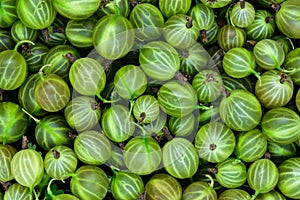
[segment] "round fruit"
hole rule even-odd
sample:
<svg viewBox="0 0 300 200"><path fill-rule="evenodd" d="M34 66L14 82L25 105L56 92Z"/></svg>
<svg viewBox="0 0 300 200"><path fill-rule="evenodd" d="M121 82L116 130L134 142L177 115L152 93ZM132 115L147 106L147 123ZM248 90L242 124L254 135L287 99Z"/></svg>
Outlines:
<svg viewBox="0 0 300 200"><path fill-rule="evenodd" d="M300 158L298 157L294 157L296 158L291 158L284 161L280 164L278 168L279 170L279 176L278 187L280 190L286 197L294 199L299 199L300 197L300 193L299 189L300 185Z"/></svg>
<svg viewBox="0 0 300 200"><path fill-rule="evenodd" d="M171 116L178 117L182 117L194 111L197 107L197 96L191 84L187 83L183 85L180 81L176 80L172 80L163 84L160 88L158 92L158 98L157 96L158 101L166 113L170 115Z"/></svg>
<svg viewBox="0 0 300 200"><path fill-rule="evenodd" d="M292 99L294 90L294 85L292 80L290 76L289 77L286 73L276 70L271 70L264 72L261 76L260 80L256 82L255 89L255 93L257 97L261 103L263 107L270 109L272 108L285 106L288 102Z"/></svg>
<svg viewBox="0 0 300 200"><path fill-rule="evenodd" d="M144 190L144 184L142 179L140 176L133 173L123 171L119 171L113 170L114 174L112 178L110 186L111 190L112 193L115 198L115 199L122 200L135 200L139 198L143 192Z"/></svg>
<svg viewBox="0 0 300 200"><path fill-rule="evenodd" d="M80 161L86 164L95 165L100 165L106 162L111 156L111 144L109 140L105 137L105 135L98 131L94 130L88 130L83 132L82 132L77 136L76 137L74 143L74 151L76 155Z"/></svg>
<svg viewBox="0 0 300 200"><path fill-rule="evenodd" d="M228 127L236 131L248 131L256 127L259 123L261 119L262 115L262 110L261 105L256 96L250 92L244 90L238 89L230 91L228 95L221 100L220 106L219 110L221 118Z"/></svg>
<svg viewBox="0 0 300 200"><path fill-rule="evenodd" d="M145 185L146 197L147 200L162 200L169 199L176 200L180 200L182 196L182 188L178 180L171 176L167 174L162 173L158 173L158 174L153 175L150 179Z"/></svg>
<svg viewBox="0 0 300 200"><path fill-rule="evenodd" d="M162 157L163 165L166 171L171 175L176 178L183 179L192 177L196 172L198 168L199 163L199 159L197 151L193 145L190 141L184 138L174 138L170 141L169 141L164 145L163 150L163 155Z"/></svg>
<svg viewBox="0 0 300 200"><path fill-rule="evenodd" d="M217 163L221 162L225 160L233 153L236 143L234 134L231 129L226 126L227 125L222 124L219 122L212 122L204 125L199 129L195 137L195 139L194 144L198 152L199 157L209 162L216 163Z"/></svg>
<svg viewBox="0 0 300 200"><path fill-rule="evenodd" d="M162 152L158 142L151 137L141 137L137 136L129 140L126 144L124 148L124 152L123 157L125 163L130 172L140 175L146 175L150 174L156 170L157 170L161 162L162 158Z"/></svg>
<svg viewBox="0 0 300 200"><path fill-rule="evenodd" d="M12 102L0 102L0 114L1 112L0 119L0 142L4 144L8 144L16 142L21 139L24 134L26 133L27 127L27 122L28 122L26 114L22 111L20 106L19 105Z"/></svg>
<svg viewBox="0 0 300 200"><path fill-rule="evenodd" d="M78 161L76 156L73 150L70 148L66 146L56 146L48 151L44 159L44 165L46 173L52 178L56 180L63 180L67 178L69 173L73 173L76 170Z"/></svg>
<svg viewBox="0 0 300 200"><path fill-rule="evenodd" d="M279 172L277 167L271 160L267 159L260 159L255 161L249 166L248 170L247 181L249 185L255 192L254 196L256 197L257 195L261 193L265 193L269 192L274 189L277 184L279 177Z"/></svg>
<svg viewBox="0 0 300 200"><path fill-rule="evenodd" d="M172 79L175 75L175 73L179 70L180 66L180 58L175 48L173 47L169 44L163 41L152 41L143 46L140 51L139 57L139 61L142 69L144 70L145 74L152 78L156 80L165 81Z"/></svg>
<svg viewBox="0 0 300 200"><path fill-rule="evenodd" d="M169 18L174 15L177 14L186 14L189 10L191 6L192 2L191 0L187 0L184 2L183 2L180 0L159 0L159 8L164 16L167 18Z"/></svg>
<svg viewBox="0 0 300 200"><path fill-rule="evenodd" d="M267 139L273 142L280 144L288 144L296 141L300 136L300 118L298 114L293 110L286 107L277 107L279 108L274 108L265 113L261 121L261 126L263 134L267 137Z"/></svg>
<svg viewBox="0 0 300 200"><path fill-rule="evenodd" d="M0 144L0 181L4 183L10 181L14 179L14 178L11 172L11 168L10 164L13 157L17 151L14 146L8 145L4 145Z"/></svg>
<svg viewBox="0 0 300 200"><path fill-rule="evenodd" d="M30 188L30 189L31 194L34 188L34 187L38 185L41 181L43 177L44 173L44 164L42 156L36 151L31 149L25 149L17 152L13 157L11 161L11 172L17 182L22 185ZM27 163L30 162L30 164Z"/></svg>
<svg viewBox="0 0 300 200"><path fill-rule="evenodd" d="M17 7L17 14L20 20L28 27L32 29L43 29L51 25L54 21L56 17L57 12L53 5L52 1L47 0L43 1L37 0L31 0L30 3L26 0L18 0L16 5Z"/></svg>
<svg viewBox="0 0 300 200"><path fill-rule="evenodd" d="M69 87L65 81L59 76L55 74L44 75L39 72L41 76L40 80L38 80L34 89L34 97L41 108L49 112L56 112L62 110L68 103L71 95Z"/></svg>

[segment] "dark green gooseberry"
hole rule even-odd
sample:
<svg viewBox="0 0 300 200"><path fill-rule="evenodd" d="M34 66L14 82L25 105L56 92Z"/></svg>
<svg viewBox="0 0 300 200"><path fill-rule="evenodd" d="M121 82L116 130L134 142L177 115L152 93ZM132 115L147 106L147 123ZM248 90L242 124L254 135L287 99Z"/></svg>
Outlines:
<svg viewBox="0 0 300 200"><path fill-rule="evenodd" d="M55 74L66 80L67 80L71 66L76 60L80 58L80 55L78 51L73 46L67 45L58 45L53 47L52 47L46 55L43 60L43 64L46 65L50 65L43 69L45 74Z"/></svg>
<svg viewBox="0 0 300 200"><path fill-rule="evenodd" d="M156 140L149 136L147 137L142 137L138 136L129 140L126 144L124 148L123 158L127 168L128 168L130 172L140 175L147 175L157 170L161 162L162 158L162 153L161 148Z"/></svg>
<svg viewBox="0 0 300 200"><path fill-rule="evenodd" d="M267 150L267 145L268 143L266 137L262 134L261 130L256 128L249 131L237 133L239 134L236 137L237 144L234 153L238 159L242 160L242 161L250 163L255 161L262 157L266 152Z"/></svg>
<svg viewBox="0 0 300 200"><path fill-rule="evenodd" d="M274 14L273 16L269 11L259 9L255 11L255 17L253 21L249 26L245 28L245 33L246 31L247 38L252 40L259 41L265 39L271 38L274 34L276 25L275 24Z"/></svg>
<svg viewBox="0 0 300 200"><path fill-rule="evenodd" d="M209 178L210 182L211 183L209 183L202 181L195 181L191 183L187 186L183 192L182 196L182 200L191 200L189 199L198 200L208 199L213 200L217 200L217 194L214 188L214 182L211 176L209 175L204 175Z"/></svg>
<svg viewBox="0 0 300 200"><path fill-rule="evenodd" d="M1 8L0 15L0 26L2 29L6 28L10 28L12 25L18 18L16 10L16 0L5 0L1 1L1 5L0 8Z"/></svg>
<svg viewBox="0 0 300 200"><path fill-rule="evenodd" d="M261 193L265 193L269 192L274 189L278 182L279 176L279 172L277 166L271 160L267 159L263 158L265 159L259 159L255 161L249 166L247 176L247 181L251 189L252 188L255 192L253 199Z"/></svg>
<svg viewBox="0 0 300 200"><path fill-rule="evenodd" d="M279 176L278 187L281 192L287 197L293 199L299 199L300 197L300 193L299 189L300 185L300 158L298 157L293 157L295 158L290 158L284 161L280 164L278 168L279 170Z"/></svg>
<svg viewBox="0 0 300 200"><path fill-rule="evenodd" d="M67 23L66 29L65 30L68 41L74 46L76 47L83 48L91 47L93 44L92 38L93 30L98 20L95 16L91 16L91 17L81 20L69 20Z"/></svg>
<svg viewBox="0 0 300 200"><path fill-rule="evenodd" d="M18 199L27 200L33 200L34 198L33 193L31 193L29 188L18 183L13 183L4 194L3 199L4 200L14 200Z"/></svg>
<svg viewBox="0 0 300 200"><path fill-rule="evenodd" d="M206 6L213 8L221 8L226 6L232 1L230 0L217 0L219 1L211 0L201 0L202 3Z"/></svg>
<svg viewBox="0 0 300 200"><path fill-rule="evenodd" d="M134 119L130 112L128 108L122 105L118 104L114 104L103 111L100 123L101 123L101 127L105 135L111 140L115 142L123 142L128 139L133 135L135 128L135 124Z"/></svg>
<svg viewBox="0 0 300 200"><path fill-rule="evenodd" d="M172 16L176 14L186 14L190 9L192 2L191 0L187 0L184 2L183 2L179 0L158 0L158 4L159 8L162 13L166 18L170 18Z"/></svg>
<svg viewBox="0 0 300 200"><path fill-rule="evenodd" d="M294 84L299 85L300 85L300 69L299 65L300 61L300 48L296 48L288 53L285 59L284 64L284 69L285 69L289 71L289 74L292 78Z"/></svg>
<svg viewBox="0 0 300 200"><path fill-rule="evenodd" d="M124 17L128 17L129 13L131 12L130 1L124 0L112 0L112 1L105 2L107 1L101 1L100 8L97 12L101 11L102 13L107 15L110 14L120 14L124 16Z"/></svg>
<svg viewBox="0 0 300 200"><path fill-rule="evenodd" d="M55 18L55 19L53 23L45 28L41 30L38 30L38 35L40 40L42 40L42 42L48 46L62 45L66 43L67 39L66 34L66 30L65 30L67 22L68 22L67 19L64 18L59 15Z"/></svg>
<svg viewBox="0 0 300 200"><path fill-rule="evenodd" d="M71 174L70 188L72 193L76 196L81 199L92 200L103 200L106 195L108 191L109 183L109 181L105 171L98 167L93 165L83 165L76 170L75 173Z"/></svg>
<svg viewBox="0 0 300 200"><path fill-rule="evenodd" d="M18 20L14 22L11 28L11 35L16 44L17 43L24 40L28 40L34 42L37 38L38 34L37 30L33 29L30 28L26 26L19 20Z"/></svg>
<svg viewBox="0 0 300 200"><path fill-rule="evenodd" d="M296 106L299 112L300 110L300 88L297 93L295 98L296 98L295 102L296 100Z"/></svg>
<svg viewBox="0 0 300 200"><path fill-rule="evenodd" d="M19 0L16 2L17 14L18 16L21 21L28 27L34 29L43 29L47 27L51 24L52 24L56 17L57 12L56 11L53 6L52 1L43 1L42 3L38 0L33 0L29 5L27 0Z"/></svg>
<svg viewBox="0 0 300 200"><path fill-rule="evenodd" d="M266 137L269 141L274 142L280 144L288 144L294 142L299 138L300 134L300 118L298 114L293 110L289 108L285 107L277 107L279 108L274 108L265 113L261 121L261 124L262 132Z"/></svg>
<svg viewBox="0 0 300 200"><path fill-rule="evenodd" d="M0 52L5 51L3 50L13 49L15 45L15 44L9 31L7 30L2 30L1 28L0 33Z"/></svg>
<svg viewBox="0 0 300 200"><path fill-rule="evenodd" d="M213 9L207 6L202 3L198 3L192 7L189 12L189 16L197 23L198 27L199 30L200 28L200 33L201 41L204 43L208 42L207 36L206 32L212 27L215 21L215 18Z"/></svg>
<svg viewBox="0 0 300 200"><path fill-rule="evenodd" d="M153 175L145 185L146 197L147 200L166 200L164 199L180 200L182 197L182 188L178 180L170 175L163 173L159 173L154 175Z"/></svg>
<svg viewBox="0 0 300 200"><path fill-rule="evenodd" d="M286 197L279 192L275 190L273 190L267 193L260 194L254 199L259 200L286 200Z"/></svg>
<svg viewBox="0 0 300 200"><path fill-rule="evenodd" d="M94 128L99 122L101 116L101 112L100 103L99 103L93 98L89 96L77 96L70 100L64 110L64 115L66 120L70 127L78 132L80 132Z"/></svg>
<svg viewBox="0 0 300 200"><path fill-rule="evenodd" d="M217 180L219 184L226 188L237 188L241 186L246 182L247 176L247 172L246 165L241 161L237 159L233 158L230 158L218 163L214 169L212 169L213 174L214 173Z"/></svg>
<svg viewBox="0 0 300 200"><path fill-rule="evenodd" d="M218 72L211 70L202 70L194 76L192 83L192 85L198 97L198 100L203 103L210 103L216 100L221 94L223 83L221 76Z"/></svg>
<svg viewBox="0 0 300 200"><path fill-rule="evenodd" d="M291 143L283 145L268 141L268 151L270 154L272 161L274 161L275 164L279 164L283 162L285 160L292 157L296 157L297 155L297 148L295 143Z"/></svg>
<svg viewBox="0 0 300 200"><path fill-rule="evenodd" d="M59 115L48 115L39 120L35 120L37 124L35 130L35 137L37 142L40 147L47 151L48 150L56 146L63 145L70 145L72 139L68 136L74 131L69 127L65 118Z"/></svg>
<svg viewBox="0 0 300 200"><path fill-rule="evenodd" d="M180 58L180 71L185 74L188 75L193 76L195 75L200 71L204 70L207 66L209 62L210 58L210 56L204 47L198 42L197 41L194 45L188 48L184 49L180 49L178 50Z"/></svg>
<svg viewBox="0 0 300 200"><path fill-rule="evenodd" d="M163 153L162 160L164 168L169 174L176 178L183 179L192 177L196 172L198 168L199 164L199 159L197 151L193 144L187 139L183 138L176 137L169 141L163 146L163 150L162 153Z"/></svg>
<svg viewBox="0 0 300 200"><path fill-rule="evenodd" d="M293 43L290 38L289 38L282 34L278 34L276 35L275 35L272 39L279 43L279 45L283 47L285 54L286 55L291 51L294 49L293 44Z"/></svg>
<svg viewBox="0 0 300 200"><path fill-rule="evenodd" d="M219 108L220 116L226 125L233 130L238 131L248 131L256 127L260 122L262 115L262 110L260 102L254 94L248 91L240 89L236 89L227 93L226 97L221 100Z"/></svg>
<svg viewBox="0 0 300 200"><path fill-rule="evenodd" d="M229 76L226 74L222 74L222 79L224 88L229 92L235 89L241 89L246 90L250 92L252 92L254 87L253 86L253 82L251 78L252 77L238 78L233 78Z"/></svg>
<svg viewBox="0 0 300 200"><path fill-rule="evenodd" d="M163 34L164 39L175 48L184 49L188 48L192 46L196 43L197 39L199 36L200 29L197 22L187 15L181 14L176 14L167 19L167 20L164 25Z"/></svg>
<svg viewBox="0 0 300 200"><path fill-rule="evenodd" d="M76 136L74 143L74 151L76 155L80 161L86 164L95 165L100 165L106 162L111 156L111 144L109 139L102 133L98 131L94 130L88 130L83 132L82 132Z"/></svg>
<svg viewBox="0 0 300 200"><path fill-rule="evenodd" d="M45 156L44 161L44 165L45 171L52 179L59 180L63 180L67 178L69 173L72 173L76 171L78 161L76 156L73 150L70 148L66 146L56 146L49 150Z"/></svg>
<svg viewBox="0 0 300 200"><path fill-rule="evenodd" d="M26 44L22 45L22 54L24 57L27 63L28 70L32 72L37 72L43 65L43 60L49 51L48 47L41 43L37 43L34 45L28 45Z"/></svg>
<svg viewBox="0 0 300 200"><path fill-rule="evenodd" d="M218 200L247 200L251 199L251 197L248 192L244 191L246 190L238 189L239 188L235 189L228 189L224 191L219 195Z"/></svg>
<svg viewBox="0 0 300 200"><path fill-rule="evenodd" d="M142 178L138 175L133 173L122 171L113 170L113 175L110 186L111 190L112 193L115 199L120 200L135 200L139 198L144 191L144 184Z"/></svg>
<svg viewBox="0 0 300 200"><path fill-rule="evenodd" d="M270 109L284 106L292 99L294 91L294 85L291 77L285 73L281 71L277 70L268 70L261 75L260 80L256 82L255 87L255 95L256 95L263 107Z"/></svg>
<svg viewBox="0 0 300 200"><path fill-rule="evenodd" d="M44 67L42 67L38 73L40 74L40 79L38 80L34 89L34 97L41 108L49 112L57 112L63 109L68 103L70 99L71 94L70 89L66 82L65 83L64 79L59 76L55 74L52 74L44 75L42 71Z"/></svg>
<svg viewBox="0 0 300 200"><path fill-rule="evenodd" d="M0 119L0 142L4 144L8 144L13 143L19 140L26 133L28 120L27 119L26 115L23 111L22 113L21 107L17 104L12 102L0 102L0 114L1 112Z"/></svg>
<svg viewBox="0 0 300 200"><path fill-rule="evenodd" d="M183 137L192 135L198 127L194 113L191 113L182 117L176 117L170 116L169 120L168 121L168 126L169 130L173 135Z"/></svg>
<svg viewBox="0 0 300 200"><path fill-rule="evenodd" d="M56 11L61 15L66 18L71 19L76 19L78 20L87 18L94 14L99 8L101 0L75 0L77 1L71 0L53 0L53 5Z"/></svg>
<svg viewBox="0 0 300 200"><path fill-rule="evenodd" d="M43 177L44 173L44 164L42 156L36 151L32 149L24 149L19 151L18 151L13 157L11 161L11 171L16 181L20 184L29 188L31 194L33 191L34 187L38 185L41 181ZM29 159L30 161L30 166L28 163Z"/></svg>
<svg viewBox="0 0 300 200"><path fill-rule="evenodd" d="M30 75L25 81L18 91L18 99L20 106L24 109L29 113L34 116L42 116L46 114L47 112L41 108L37 102L34 97L34 89L38 80L40 79L40 75L37 73Z"/></svg>
<svg viewBox="0 0 300 200"><path fill-rule="evenodd" d="M10 181L14 179L14 178L11 172L11 168L10 163L13 157L17 151L16 148L10 145L6 145L0 144L0 181L4 183Z"/></svg>

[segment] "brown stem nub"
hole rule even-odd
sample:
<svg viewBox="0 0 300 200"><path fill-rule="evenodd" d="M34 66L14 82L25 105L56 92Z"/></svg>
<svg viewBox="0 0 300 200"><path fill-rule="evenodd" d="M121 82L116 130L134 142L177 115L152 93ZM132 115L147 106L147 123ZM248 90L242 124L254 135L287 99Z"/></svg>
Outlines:
<svg viewBox="0 0 300 200"><path fill-rule="evenodd" d="M160 142L161 138L161 136L155 133L151 134L151 136L158 142Z"/></svg>
<svg viewBox="0 0 300 200"><path fill-rule="evenodd" d="M187 79L181 72L177 71L175 75L175 77L179 80L182 85L185 85L186 84L188 80Z"/></svg>
<svg viewBox="0 0 300 200"><path fill-rule="evenodd" d="M189 51L187 50L184 50L180 51L180 57L184 58L188 58L189 54Z"/></svg>
<svg viewBox="0 0 300 200"><path fill-rule="evenodd" d="M92 110L96 110L100 107L100 103L94 103L94 101L91 105Z"/></svg>
<svg viewBox="0 0 300 200"><path fill-rule="evenodd" d="M206 75L206 79L204 80L202 84L206 84L210 82L214 82L218 83L219 82L214 76L214 74L210 73Z"/></svg>
<svg viewBox="0 0 300 200"><path fill-rule="evenodd" d="M29 55L31 52L29 46L29 44L27 43L25 43L21 45L22 49L22 53Z"/></svg>
<svg viewBox="0 0 300 200"><path fill-rule="evenodd" d="M166 127L165 126L162 130L166 137L168 141L172 140L173 138L173 137L170 132L168 128Z"/></svg>
<svg viewBox="0 0 300 200"><path fill-rule="evenodd" d="M52 29L53 33L61 33L65 34L65 29L62 27L53 27Z"/></svg>
<svg viewBox="0 0 300 200"><path fill-rule="evenodd" d="M145 191L140 195L139 200L146 200L146 191Z"/></svg>
<svg viewBox="0 0 300 200"><path fill-rule="evenodd" d="M217 148L217 145L215 144L210 144L210 150L213 151Z"/></svg>
<svg viewBox="0 0 300 200"><path fill-rule="evenodd" d="M28 149L28 145L29 141L27 138L27 136L23 136L22 139L22 149Z"/></svg>
<svg viewBox="0 0 300 200"><path fill-rule="evenodd" d="M60 153L56 150L52 150L52 153L55 159L58 159L60 157Z"/></svg>
<svg viewBox="0 0 300 200"><path fill-rule="evenodd" d="M133 8L134 7L139 4L138 3L136 0L135 0L129 0L129 1Z"/></svg>
<svg viewBox="0 0 300 200"><path fill-rule="evenodd" d="M244 9L245 7L245 0L240 0L240 5L241 9Z"/></svg>
<svg viewBox="0 0 300 200"><path fill-rule="evenodd" d="M100 6L98 7L102 8L108 3L109 3L110 0L103 0L100 2Z"/></svg>
<svg viewBox="0 0 300 200"><path fill-rule="evenodd" d="M270 161L271 157L271 154L268 152L266 152L264 156L266 158L264 159L269 159Z"/></svg>
<svg viewBox="0 0 300 200"><path fill-rule="evenodd" d="M279 4L273 3L269 3L273 10L275 10L277 12L281 9L281 5Z"/></svg>
<svg viewBox="0 0 300 200"><path fill-rule="evenodd" d="M280 83L283 84L284 83L288 80L288 76L284 74L281 74L281 76Z"/></svg>
<svg viewBox="0 0 300 200"><path fill-rule="evenodd" d="M122 142L118 143L118 145L122 151L123 149L124 151L125 143L125 142Z"/></svg>
<svg viewBox="0 0 300 200"><path fill-rule="evenodd" d="M146 113L144 112L143 111L140 115L139 119L138 120L138 124L141 124L144 120L146 116Z"/></svg>
<svg viewBox="0 0 300 200"><path fill-rule="evenodd" d="M186 27L190 29L191 28L193 27L192 20L192 18L188 16L185 16L186 20L187 20Z"/></svg>
<svg viewBox="0 0 300 200"><path fill-rule="evenodd" d="M3 100L3 96L4 90L2 89L0 89L0 102L4 101Z"/></svg>
<svg viewBox="0 0 300 200"><path fill-rule="evenodd" d="M51 39L48 28L44 28L46 29L42 29L42 34L46 42L52 41L51 40Z"/></svg>
<svg viewBox="0 0 300 200"><path fill-rule="evenodd" d="M5 191L7 191L7 190L11 184L11 182L6 182L0 181L0 183Z"/></svg>
<svg viewBox="0 0 300 200"><path fill-rule="evenodd" d="M204 44L208 42L207 34L206 30L201 30L200 32L202 44L203 42Z"/></svg>
<svg viewBox="0 0 300 200"><path fill-rule="evenodd" d="M273 15L271 16L266 17L265 22L268 23L269 23L275 20L275 17Z"/></svg>
<svg viewBox="0 0 300 200"><path fill-rule="evenodd" d="M74 139L78 136L77 135L71 132L70 133L69 131L68 136L71 140L76 140Z"/></svg>
<svg viewBox="0 0 300 200"><path fill-rule="evenodd" d="M64 58L66 58L71 62L73 62L71 63L75 62L76 58L72 53L66 53L68 54L64 55Z"/></svg>
<svg viewBox="0 0 300 200"><path fill-rule="evenodd" d="M218 172L218 169L216 168L208 168L208 172L215 174L219 173Z"/></svg>

